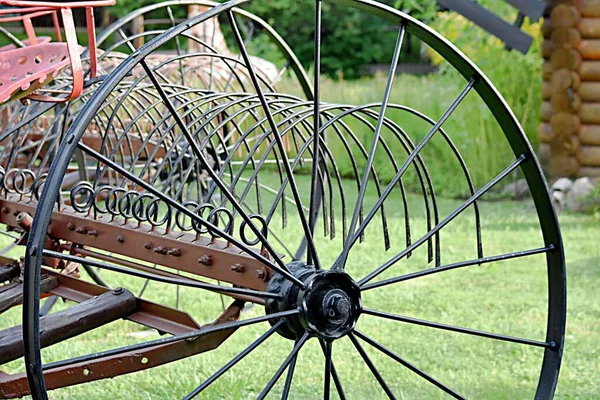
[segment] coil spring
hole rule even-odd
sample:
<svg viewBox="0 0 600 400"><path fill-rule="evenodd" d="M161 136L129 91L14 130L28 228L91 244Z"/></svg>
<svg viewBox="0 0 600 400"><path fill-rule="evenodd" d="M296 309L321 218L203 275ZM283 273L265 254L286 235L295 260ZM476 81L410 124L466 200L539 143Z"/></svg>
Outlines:
<svg viewBox="0 0 600 400"><path fill-rule="evenodd" d="M194 220L180 208L174 209L173 205L166 203L158 197L146 192L141 192L106 185L94 188L90 182L80 181L70 191L70 199L71 207L78 213L88 213L109 214L114 217L121 217L125 219L132 219L140 223L147 223L155 227L165 227L170 230L174 226L182 232L194 232L199 235L204 234L209 234L214 238L223 238L223 232L230 236L234 235L234 214L228 208L208 203L198 203L194 201L186 201L180 204L191 213L200 217ZM259 238L250 239L247 230L249 226L244 220L239 226L239 237L247 246L253 246L259 243ZM261 214L249 214L248 218L259 223L262 235L266 238L268 234L268 224ZM208 224L199 222L199 219L208 222ZM224 226L223 230L218 227Z"/></svg>
<svg viewBox="0 0 600 400"><path fill-rule="evenodd" d="M194 232L199 235L204 234L209 234L214 238L220 238L224 232L231 237L234 233L234 214L228 208L208 203L199 203L192 201L185 201L180 205L209 224L203 224L196 219L192 219L180 209L173 211L173 206L151 194L106 185L95 188L89 181L80 181L70 189L69 196L71 207L78 213L110 214L110 216L136 220L140 223L148 223L154 227L165 226L169 229L175 226L182 232ZM30 169L11 168L7 171L0 165L0 186L7 193L15 193L22 196L29 195L39 201L44 184L48 176L47 172L39 175ZM248 234L248 222L244 219L239 226L239 236L243 243L249 246L253 246L259 243L258 237L251 238ZM254 213L248 215L248 219L260 225L258 229L266 239L268 235L268 223L262 215ZM224 230L219 229L220 222L224 222ZM186 224L186 218L191 222ZM56 201L60 202L60 195Z"/></svg>
<svg viewBox="0 0 600 400"><path fill-rule="evenodd" d="M39 200L44 183L47 178L48 174L44 174L38 175L30 169L24 168L12 168L7 171L2 167L0 165L0 187L7 193L16 193L20 195L32 195L37 200Z"/></svg>

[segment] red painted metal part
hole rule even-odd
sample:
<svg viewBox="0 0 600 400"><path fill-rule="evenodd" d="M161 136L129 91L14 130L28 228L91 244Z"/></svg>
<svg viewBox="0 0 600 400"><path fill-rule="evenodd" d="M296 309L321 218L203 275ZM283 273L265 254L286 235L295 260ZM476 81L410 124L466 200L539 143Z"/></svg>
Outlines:
<svg viewBox="0 0 600 400"><path fill-rule="evenodd" d="M83 90L84 81L83 70L80 55L84 50L78 43L72 12L72 8L86 8L86 22L88 30L88 44L90 51L91 78L97 77L97 55L93 7L108 6L116 4L114 0L91 1L65 3L49 2L0 0L0 5L14 7L21 7L0 10L0 22L21 21L28 36L28 46L21 48L5 48L0 53L0 104L8 101L24 98L47 102L65 102L80 96ZM67 96L59 97L36 93L48 84L69 64L71 68L72 82L71 90ZM52 44L46 43L39 43L31 19L51 14L59 43ZM61 14L66 43L62 43L62 38L57 14L58 10Z"/></svg>

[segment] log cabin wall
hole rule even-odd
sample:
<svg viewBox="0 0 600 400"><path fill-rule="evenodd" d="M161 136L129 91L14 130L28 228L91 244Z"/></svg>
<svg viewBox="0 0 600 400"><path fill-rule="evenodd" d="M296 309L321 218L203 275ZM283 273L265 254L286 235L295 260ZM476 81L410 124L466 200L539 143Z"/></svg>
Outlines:
<svg viewBox="0 0 600 400"><path fill-rule="evenodd" d="M539 155L552 177L600 176L600 0L554 0L547 10L542 27L543 38L542 51L544 59L542 70L543 79L542 94L541 122L538 133L540 141Z"/></svg>

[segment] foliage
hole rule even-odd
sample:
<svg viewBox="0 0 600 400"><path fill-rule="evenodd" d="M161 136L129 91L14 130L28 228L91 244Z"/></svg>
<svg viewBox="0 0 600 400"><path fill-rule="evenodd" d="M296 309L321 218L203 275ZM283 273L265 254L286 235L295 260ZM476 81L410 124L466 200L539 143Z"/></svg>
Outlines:
<svg viewBox="0 0 600 400"><path fill-rule="evenodd" d="M373 63L388 63L393 51L396 35L395 30L387 30L381 23L380 19L367 14L362 11L331 3L322 2L322 60L321 67L322 73L332 76L341 75L346 78L358 77L362 65ZM274 0L268 2L260 1L252 2L244 7L267 21L288 43L305 67L309 67L313 64L314 52L313 40L314 34L315 2L309 1Z"/></svg>
<svg viewBox="0 0 600 400"><path fill-rule="evenodd" d="M543 60L540 53L540 24L525 23L523 29L533 37L534 41L528 53L524 55L516 51L506 51L503 43L456 13L439 13L436 19L431 22L432 27L449 40L461 50L484 72L505 98L519 120L531 142L535 145L537 141L537 126L539 122L539 114L541 106L541 66ZM441 63L441 57L429 49L428 54L435 63Z"/></svg>

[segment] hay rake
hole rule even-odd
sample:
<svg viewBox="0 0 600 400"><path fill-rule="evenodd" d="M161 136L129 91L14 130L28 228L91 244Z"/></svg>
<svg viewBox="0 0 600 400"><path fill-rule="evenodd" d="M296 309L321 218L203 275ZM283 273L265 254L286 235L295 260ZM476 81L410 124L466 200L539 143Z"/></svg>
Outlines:
<svg viewBox="0 0 600 400"><path fill-rule="evenodd" d="M17 243L26 246L23 260L7 260L1 271L0 309L9 321L22 302L22 324L0 331L0 362L17 371L16 360L24 360L24 370L0 374L0 395L7 398L28 395L46 399L47 391L124 375L179 361L183 369L197 354L237 347L229 360L172 396L223 396L212 392L232 368L240 380L254 369L233 368L254 351L275 364L269 375L249 380L233 397L314 396L317 387L324 397L396 397L405 383L392 371L407 370L419 379L415 396L478 397L480 390L430 362L426 349L407 349L400 337L381 337L383 324L417 326L439 335L435 342L463 337L497 345L510 356L535 358L524 371L500 370L528 383L518 387L519 397L552 398L562 355L565 318L564 256L558 225L540 167L516 119L488 79L451 44L418 21L381 4L364 0L334 0L338 11L351 6L397 28L397 38L381 102L361 104L326 102L320 79L322 12L332 12L329 3L315 3L314 74L312 84L283 40L263 22L239 8L249 1L236 0L218 5L206 2L169 2L139 10L98 36L106 51L98 53L98 77L87 81L88 90L63 106L32 104L9 103L4 141L0 222L21 235ZM539 331L511 334L521 317L506 315L506 325L493 325L481 311L473 321L450 323L412 317L410 310L396 312L403 285L456 274L463 271L519 268L524 265L546 283ZM429 116L412 107L394 102L395 69L408 33L444 57L449 68L464 79L464 89L450 98L440 116ZM485 107L496 120L514 154L497 176L479 187L474 181L465 156L444 127L456 109L466 105ZM517 171L525 177L531 190L539 247L523 248L507 239L504 246L486 227L484 196ZM450 207L435 195L436 172L426 164L431 157L447 157L457 164L468 196ZM169 8L169 28L130 33L125 28L143 13L180 4L212 8L177 25ZM133 322L160 333L159 338L131 343L99 340L77 355L77 342L113 326ZM249 21L273 39L287 62L277 71L249 54L252 32L244 28ZM78 303L40 316L40 298L54 296ZM68 72L44 84L64 95L76 82ZM227 48L209 42L198 32L215 31L222 25ZM461 221L471 239L465 244L444 233ZM457 259L451 254L455 245L468 247L472 257ZM496 273L493 279L502 289L520 284L509 276L504 284ZM279 349L260 346L268 340L290 350L279 359ZM291 71L296 89L278 87ZM177 288L177 308L171 307L173 289ZM343 369L353 354L355 363L350 371ZM319 369L304 368L303 362L318 363ZM419 196L408 192L408 184L419 189Z"/></svg>

